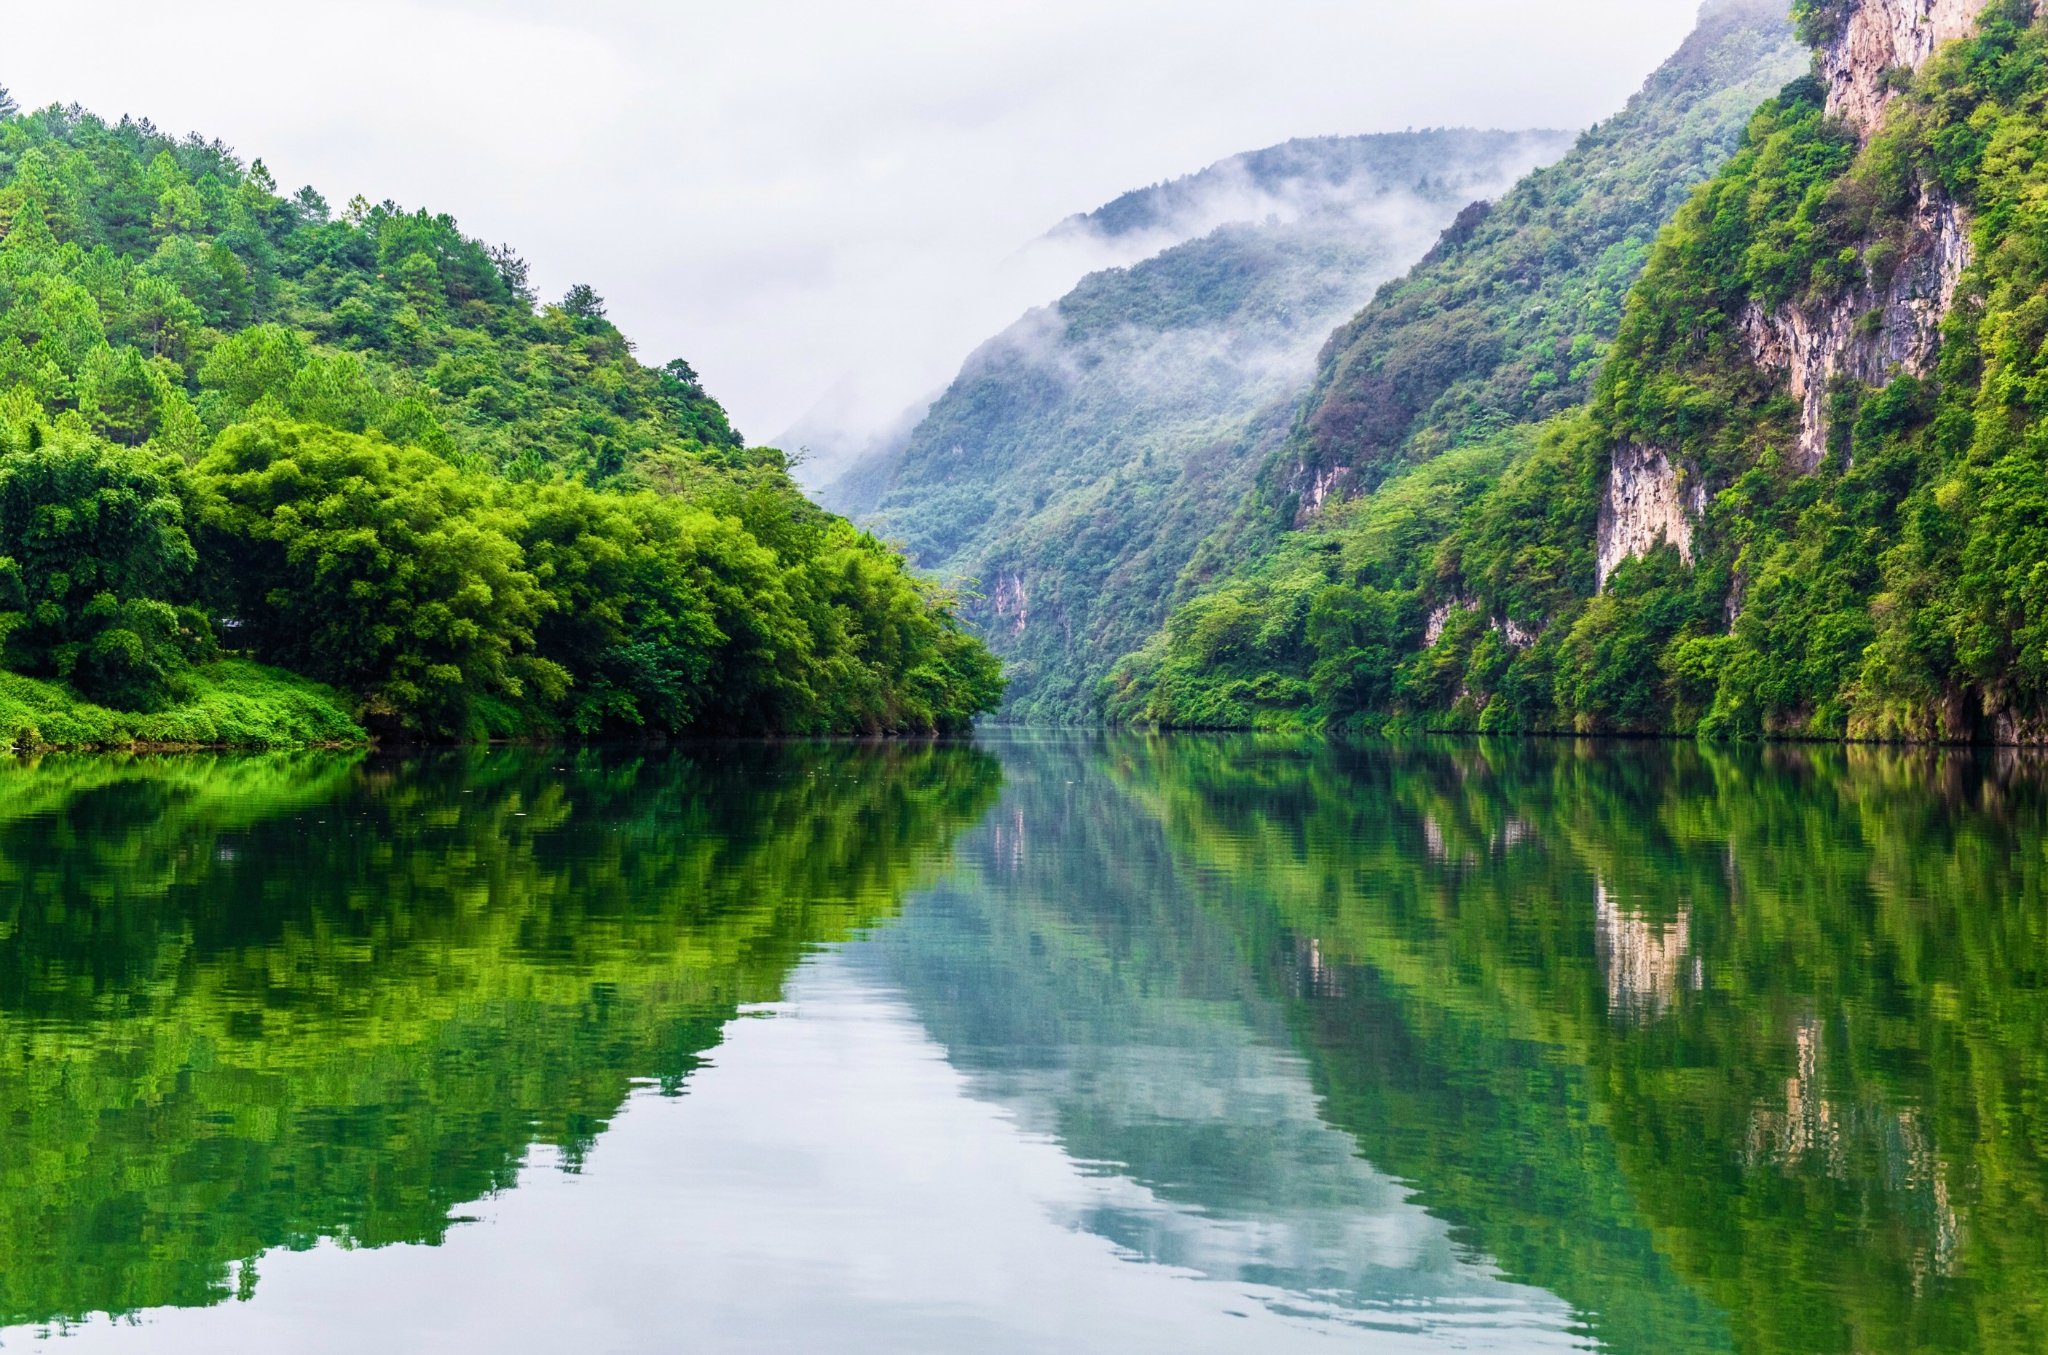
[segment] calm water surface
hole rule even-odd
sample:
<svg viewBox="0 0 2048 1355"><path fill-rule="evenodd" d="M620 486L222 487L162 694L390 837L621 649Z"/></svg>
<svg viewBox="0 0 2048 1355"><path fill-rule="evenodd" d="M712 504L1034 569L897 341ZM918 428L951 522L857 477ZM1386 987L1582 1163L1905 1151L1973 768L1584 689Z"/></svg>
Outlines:
<svg viewBox="0 0 2048 1355"><path fill-rule="evenodd" d="M2008 757L1544 743L1353 749L1278 740L996 736L971 746L731 748L660 754L495 752L400 760L337 756L0 763L0 1348L53 1351L1227 1352L1378 1351L1906 1352L2048 1350L2048 769Z"/></svg>

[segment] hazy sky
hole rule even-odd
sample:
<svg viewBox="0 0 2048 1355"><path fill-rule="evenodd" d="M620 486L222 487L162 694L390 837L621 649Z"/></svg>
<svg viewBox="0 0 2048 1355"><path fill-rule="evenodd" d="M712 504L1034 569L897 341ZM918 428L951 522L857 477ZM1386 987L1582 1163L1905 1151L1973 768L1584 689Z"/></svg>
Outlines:
<svg viewBox="0 0 2048 1355"><path fill-rule="evenodd" d="M869 400L907 402L947 376L967 350L1043 297L991 282L1006 258L1068 214L1234 153L1298 136L1444 125L1581 126L1614 111L1691 27L1698 0L578 0L182 0L79 0L8 8L0 78L24 105L77 101L111 118L130 111L172 131L200 130L268 163L286 190L309 181L338 206L354 193L453 213L470 233L519 248L546 296L588 280L649 360L688 356L752 439L776 437L831 388L857 378Z"/></svg>

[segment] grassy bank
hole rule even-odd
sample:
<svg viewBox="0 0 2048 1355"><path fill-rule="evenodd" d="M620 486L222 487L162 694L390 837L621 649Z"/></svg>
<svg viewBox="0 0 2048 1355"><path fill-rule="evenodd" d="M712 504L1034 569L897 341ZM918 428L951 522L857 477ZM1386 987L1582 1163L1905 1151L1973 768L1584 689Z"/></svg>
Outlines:
<svg viewBox="0 0 2048 1355"><path fill-rule="evenodd" d="M352 719L342 698L330 689L291 674L244 661L224 660L187 670L176 700L160 711L148 713L117 711L86 702L63 685L0 671L0 749L98 749L142 747L282 747L366 743L368 734Z"/></svg>

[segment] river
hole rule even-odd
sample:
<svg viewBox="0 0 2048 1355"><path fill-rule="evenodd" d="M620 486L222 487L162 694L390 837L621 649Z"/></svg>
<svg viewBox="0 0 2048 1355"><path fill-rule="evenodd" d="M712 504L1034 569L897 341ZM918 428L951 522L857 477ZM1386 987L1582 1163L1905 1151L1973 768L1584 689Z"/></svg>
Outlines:
<svg viewBox="0 0 2048 1355"><path fill-rule="evenodd" d="M993 732L972 743L41 760L0 764L0 1348L105 1351L1294 1352L1332 1349L1699 1352L2034 1351L2048 1346L2048 770L2016 754L1541 741L1344 746L1317 740Z"/></svg>

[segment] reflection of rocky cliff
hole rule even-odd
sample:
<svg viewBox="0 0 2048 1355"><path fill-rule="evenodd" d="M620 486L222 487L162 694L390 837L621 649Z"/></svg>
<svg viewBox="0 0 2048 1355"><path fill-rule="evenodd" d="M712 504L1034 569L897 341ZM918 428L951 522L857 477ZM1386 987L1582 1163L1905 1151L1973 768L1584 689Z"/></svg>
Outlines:
<svg viewBox="0 0 2048 1355"><path fill-rule="evenodd" d="M1718 1311L1735 1348L1760 1353L2036 1349L2048 1298L2048 1152L2037 1088L2048 1084L2048 963L2037 862L2048 845L2048 769L2009 759L1786 750L1720 754L1685 746L1466 745L1256 756L1251 745L1133 764L1127 783L1155 801L1179 857L1270 912L1263 951L1281 974L1314 960L1294 1021L1333 1122L1346 1125L1375 1164L1415 1183L1418 1198L1522 1277L1599 1314L1591 1325L1615 1349L1711 1349L1713 1322L1679 1336L1683 1301L1652 1323L1629 1323L1627 1265L1694 1291L1693 1319ZM1637 1254L1597 1222L1607 1209L1654 1251Z"/></svg>

